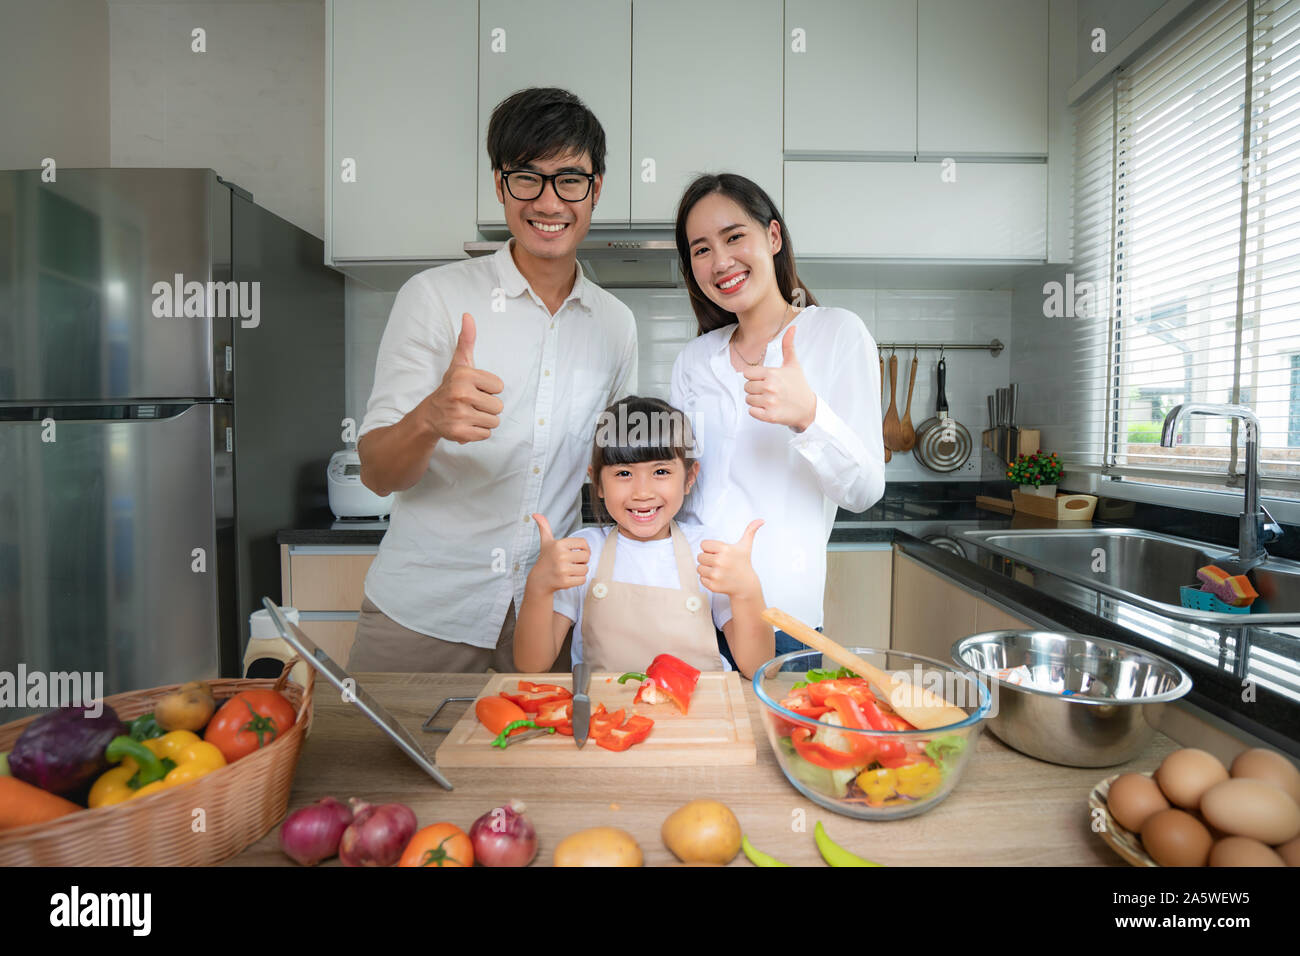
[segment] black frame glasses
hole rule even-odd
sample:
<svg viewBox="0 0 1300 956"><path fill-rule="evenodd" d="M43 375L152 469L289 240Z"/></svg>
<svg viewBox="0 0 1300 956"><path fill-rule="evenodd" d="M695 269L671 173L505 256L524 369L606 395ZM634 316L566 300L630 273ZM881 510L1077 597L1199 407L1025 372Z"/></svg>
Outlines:
<svg viewBox="0 0 1300 956"><path fill-rule="evenodd" d="M532 201L542 196L548 182L558 197L565 202L575 203L584 201L590 194L595 177L595 173L587 173L579 171L564 171L553 174L544 174L531 170L517 169L519 170L502 171L501 175L507 190L512 197L519 201ZM563 177L576 178L583 178L587 180L586 188L581 197L571 199L561 194L556 184L556 180ZM534 195L522 196L515 193L510 181L510 176L523 175L538 177L541 181L540 187Z"/></svg>

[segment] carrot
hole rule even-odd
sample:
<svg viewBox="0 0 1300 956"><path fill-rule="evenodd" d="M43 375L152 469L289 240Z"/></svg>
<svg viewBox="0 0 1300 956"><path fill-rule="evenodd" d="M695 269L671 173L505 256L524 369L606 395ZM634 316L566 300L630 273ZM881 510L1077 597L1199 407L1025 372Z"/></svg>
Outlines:
<svg viewBox="0 0 1300 956"><path fill-rule="evenodd" d="M79 805L11 776L0 776L0 830L15 828L48 821L82 809Z"/></svg>
<svg viewBox="0 0 1300 956"><path fill-rule="evenodd" d="M476 702L475 711L478 719L492 734L497 735L511 722L528 719L526 713L513 702L500 696L482 697ZM521 732L526 728L518 728L511 735Z"/></svg>

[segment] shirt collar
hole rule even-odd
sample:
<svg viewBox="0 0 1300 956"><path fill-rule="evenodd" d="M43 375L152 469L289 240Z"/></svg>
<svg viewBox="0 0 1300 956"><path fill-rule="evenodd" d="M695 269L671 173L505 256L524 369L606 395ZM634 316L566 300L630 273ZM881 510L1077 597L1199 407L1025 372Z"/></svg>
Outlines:
<svg viewBox="0 0 1300 956"><path fill-rule="evenodd" d="M527 280L519 270L512 255L511 248L516 240L513 236L494 253L494 257L500 286L508 296L513 297L522 294L530 288ZM575 298L588 312L594 312L596 304L595 284L587 279L579 262L576 268L577 274L574 284L565 302Z"/></svg>

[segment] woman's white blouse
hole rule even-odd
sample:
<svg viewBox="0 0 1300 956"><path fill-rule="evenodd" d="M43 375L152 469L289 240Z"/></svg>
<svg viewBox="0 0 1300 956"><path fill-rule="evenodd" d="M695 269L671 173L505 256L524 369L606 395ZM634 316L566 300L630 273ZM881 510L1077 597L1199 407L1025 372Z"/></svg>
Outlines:
<svg viewBox="0 0 1300 956"><path fill-rule="evenodd" d="M800 435L786 426L762 422L749 415L743 375L731 366L729 344L737 326L731 325L691 340L677 358L672 372L671 404L688 414L694 428L701 475L682 509L732 542L738 540L751 519L760 518L766 522L756 535L752 556L768 606L780 607L813 627L822 626L826 547L838 508L861 513L882 497L885 484L881 414L881 385L876 346L860 317L846 309L808 306L795 317L795 356L817 398L814 423ZM783 359L780 334L767 347L763 365L780 366Z"/></svg>

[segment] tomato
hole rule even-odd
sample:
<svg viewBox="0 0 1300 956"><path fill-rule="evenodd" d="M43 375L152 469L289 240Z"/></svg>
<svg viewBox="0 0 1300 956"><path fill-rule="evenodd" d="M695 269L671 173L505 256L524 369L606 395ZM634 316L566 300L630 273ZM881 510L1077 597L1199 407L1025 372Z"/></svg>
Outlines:
<svg viewBox="0 0 1300 956"><path fill-rule="evenodd" d="M268 746L293 726L296 716L292 705L278 692L268 689L251 689L239 693L225 702L210 721L203 738L220 749L227 762L231 763L261 748Z"/></svg>
<svg viewBox="0 0 1300 956"><path fill-rule="evenodd" d="M472 867L474 862L472 843L466 833L451 823L438 823L426 827L416 832L406 846L397 867Z"/></svg>

